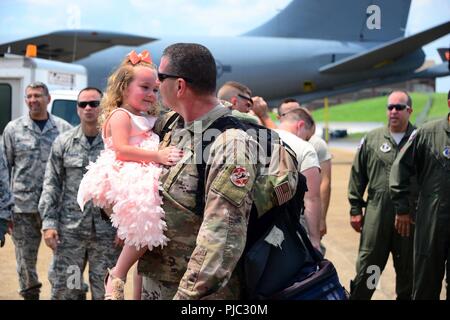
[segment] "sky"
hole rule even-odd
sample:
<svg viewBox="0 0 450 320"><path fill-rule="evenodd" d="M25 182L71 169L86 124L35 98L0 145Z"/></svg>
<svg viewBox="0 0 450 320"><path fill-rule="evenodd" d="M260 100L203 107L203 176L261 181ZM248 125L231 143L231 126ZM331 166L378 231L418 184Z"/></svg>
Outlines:
<svg viewBox="0 0 450 320"><path fill-rule="evenodd" d="M54 31L69 29L83 29L129 33L151 37L162 37L166 35L210 35L231 36L241 34L262 24L288 5L291 0L119 0L73 0L69 1L61 0L0 0L0 44L7 42L48 33ZM410 35L450 20L450 0L412 0L406 31L406 35ZM424 47L427 58L440 64L440 58L435 48L450 47L450 34ZM447 92L450 88L450 76L437 80L437 92Z"/></svg>

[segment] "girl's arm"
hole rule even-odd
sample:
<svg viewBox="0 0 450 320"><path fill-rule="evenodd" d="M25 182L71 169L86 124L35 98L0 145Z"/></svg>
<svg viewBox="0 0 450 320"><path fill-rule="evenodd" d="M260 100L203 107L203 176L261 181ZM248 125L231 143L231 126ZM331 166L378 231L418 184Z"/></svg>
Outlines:
<svg viewBox="0 0 450 320"><path fill-rule="evenodd" d="M113 145L115 150L117 159L123 161L146 162L154 162L166 165L172 165L181 159L182 151L174 147L171 147L156 151L145 150L131 145L128 142L131 130L131 120L129 115L125 112L115 112L111 117L107 123L111 133Z"/></svg>

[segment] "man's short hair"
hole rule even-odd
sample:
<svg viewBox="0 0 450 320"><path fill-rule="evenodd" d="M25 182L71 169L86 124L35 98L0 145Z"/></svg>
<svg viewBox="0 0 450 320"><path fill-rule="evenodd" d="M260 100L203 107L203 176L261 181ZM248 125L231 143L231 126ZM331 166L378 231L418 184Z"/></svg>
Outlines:
<svg viewBox="0 0 450 320"><path fill-rule="evenodd" d="M87 88L83 88L78 94L77 99L78 102L80 96L82 92L87 91L97 91L100 95L101 99L103 96L103 92L99 89L95 87L85 87Z"/></svg>
<svg viewBox="0 0 450 320"><path fill-rule="evenodd" d="M217 93L218 98L223 100L230 101L232 97L239 93L246 94L247 94L250 99L252 95L252 94L251 90L245 85L241 83L234 81L229 81L225 83L224 83Z"/></svg>
<svg viewBox="0 0 450 320"><path fill-rule="evenodd" d="M282 122L286 120L289 121L297 121L302 120L306 123L305 124L306 129L310 129L315 126L315 122L311 115L309 111L305 110L304 106L287 111L280 116L280 121Z"/></svg>
<svg viewBox="0 0 450 320"><path fill-rule="evenodd" d="M166 48L162 54L169 59L169 64L167 72L189 80L191 81L187 81L188 86L197 94L215 94L216 88L216 79L217 75L216 64L213 56L207 48L199 44L191 43L176 43Z"/></svg>
<svg viewBox="0 0 450 320"><path fill-rule="evenodd" d="M448 92L448 100L450 100L450 89Z"/></svg>
<svg viewBox="0 0 450 320"><path fill-rule="evenodd" d="M407 107L408 105L411 109L413 107L412 102L412 100L408 92L404 90L393 90L388 94L388 98L391 94L398 92L405 94L407 98L407 103L406 101Z"/></svg>
<svg viewBox="0 0 450 320"><path fill-rule="evenodd" d="M31 83L27 86L25 91L29 89L29 88L34 89L41 88L46 96L49 96L49 91L47 85L42 82L38 81L36 81Z"/></svg>
<svg viewBox="0 0 450 320"><path fill-rule="evenodd" d="M282 105L288 103L295 102L293 103L298 103L300 106L300 102L297 99L293 98L287 98L285 99L281 102L281 103L278 108L278 115L281 116L283 112L282 111Z"/></svg>

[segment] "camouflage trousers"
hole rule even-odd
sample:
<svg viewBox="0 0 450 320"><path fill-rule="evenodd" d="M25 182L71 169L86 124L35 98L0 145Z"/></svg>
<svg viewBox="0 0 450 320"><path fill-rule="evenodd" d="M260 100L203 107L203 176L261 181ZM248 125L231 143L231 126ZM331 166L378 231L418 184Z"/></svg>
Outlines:
<svg viewBox="0 0 450 320"><path fill-rule="evenodd" d="M172 283L156 280L146 276L142 276L142 289L141 300L172 300L178 289L178 285Z"/></svg>
<svg viewBox="0 0 450 320"><path fill-rule="evenodd" d="M105 236L99 237L93 232L90 238L81 238L77 235L65 233L59 235L59 242L53 258L52 285L51 300L81 300L85 292L83 278L83 274L87 264L89 264L89 282L93 300L100 300L104 299L104 279L107 269L114 267L122 249L114 246L114 234L108 237Z"/></svg>
<svg viewBox="0 0 450 320"><path fill-rule="evenodd" d="M38 279L38 275L36 269L37 257L42 235L41 234L41 219L39 213L21 213L13 212L12 217L13 227L12 238L15 246L16 266L19 279L19 284L20 288L19 293L24 299L39 299L41 284Z"/></svg>
<svg viewBox="0 0 450 320"><path fill-rule="evenodd" d="M179 283L156 280L148 276L142 275L142 285L141 300L172 300L176 294L178 290ZM241 288L237 277L232 277L229 282L227 287L208 295L201 298L203 300L238 300L242 298L241 292Z"/></svg>

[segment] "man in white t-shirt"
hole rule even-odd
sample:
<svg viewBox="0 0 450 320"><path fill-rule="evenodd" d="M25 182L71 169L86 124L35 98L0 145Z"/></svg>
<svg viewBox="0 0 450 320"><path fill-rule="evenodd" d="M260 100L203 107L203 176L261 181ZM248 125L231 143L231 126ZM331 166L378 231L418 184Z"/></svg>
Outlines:
<svg viewBox="0 0 450 320"><path fill-rule="evenodd" d="M304 107L301 107L299 102L293 98L286 98L278 109L279 116L278 117L280 120L281 115L295 109L302 109L309 114L311 118L306 119L309 124L309 130L304 130L303 139L308 141L314 148L317 153L320 165L321 173L320 194L322 211L320 225L320 233L321 239L327 232L326 218L331 196L331 161L332 157L328 149L326 142L321 138L315 135L314 135L316 127L310 111ZM325 253L325 248L322 244L322 252Z"/></svg>
<svg viewBox="0 0 450 320"><path fill-rule="evenodd" d="M320 166L317 154L312 145L305 141L310 138L310 130L313 123L311 117L303 109L297 109L286 112L280 116L280 127L274 130L280 135L281 139L293 149L297 156L299 171L306 177L308 190L305 195L304 201L305 203L305 216L307 229L312 243L316 248L320 250L320 224L321 214L320 185L321 181Z"/></svg>

